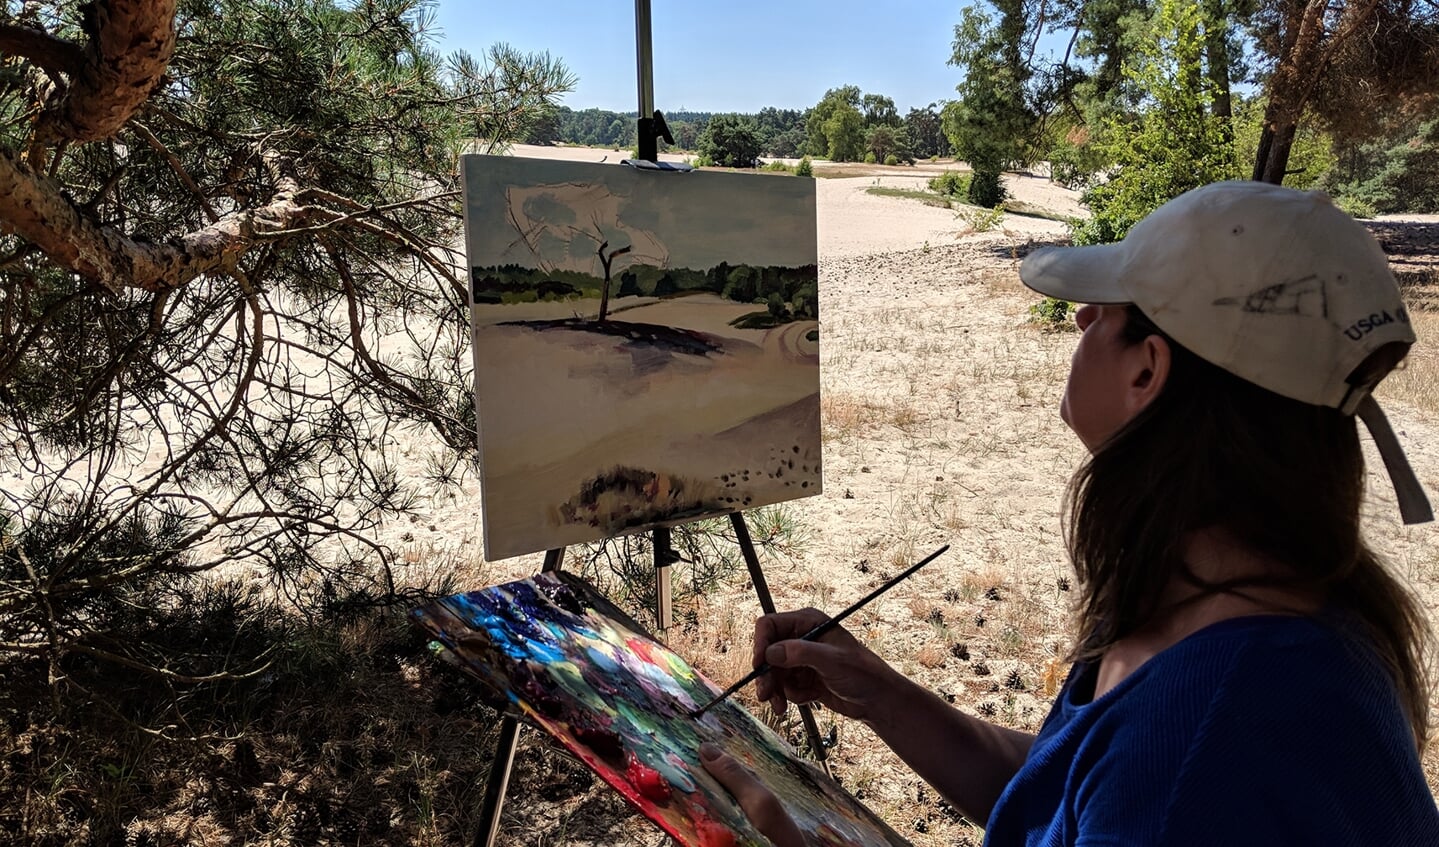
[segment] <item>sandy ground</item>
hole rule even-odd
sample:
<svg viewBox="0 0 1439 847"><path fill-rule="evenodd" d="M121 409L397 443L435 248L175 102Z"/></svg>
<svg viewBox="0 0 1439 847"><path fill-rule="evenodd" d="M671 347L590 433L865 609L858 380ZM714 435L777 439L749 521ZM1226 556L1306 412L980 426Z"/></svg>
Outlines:
<svg viewBox="0 0 1439 847"><path fill-rule="evenodd" d="M953 211L866 192L872 186L917 187L926 177L912 169L892 168L857 176L818 179L821 279L824 494L787 504L784 515L799 528L788 544L765 551L764 566L778 606L839 609L888 575L944 542L953 550L853 619L853 630L882 655L960 706L1011 726L1037 728L1062 675L1071 577L1061 539L1060 510L1065 483L1080 459L1080 446L1057 416L1058 403L1077 333L1039 331L1026 319L1037 298L1018 283L1017 263L1034 244L1061 239L1064 227L1051 221L1006 214L999 231L972 234ZM838 734L831 754L843 782L916 844L977 844L980 836L858 726L822 713L821 728ZM436 501L428 533L409 526L414 541L397 544L416 569L458 566L462 585L477 587L533 573L541 561L533 556L491 563L479 559L481 530L478 485L473 480ZM748 587L741 585L704 601L698 627L669 634L672 645L717 679L728 681L747 669L750 622L759 610ZM1386 478L1371 470L1370 535L1421 592L1432 619L1439 604L1439 526L1400 527ZM1439 418L1395 396L1385 404L1424 486L1439 498ZM1078 210L1076 195L1036 177L1008 177L1013 196L1067 215ZM517 154L590 158L623 153L576 149L519 148ZM1426 761L1434 784L1435 756ZM779 725L794 735L796 722Z"/></svg>

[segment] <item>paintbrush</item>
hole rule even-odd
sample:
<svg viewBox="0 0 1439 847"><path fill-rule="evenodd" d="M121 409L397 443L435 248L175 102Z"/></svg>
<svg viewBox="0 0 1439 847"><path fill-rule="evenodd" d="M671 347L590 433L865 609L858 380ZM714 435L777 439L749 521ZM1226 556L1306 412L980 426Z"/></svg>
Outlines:
<svg viewBox="0 0 1439 847"><path fill-rule="evenodd" d="M846 618L905 579L949 549L950 545L946 544L884 583L859 600L828 620L816 626L798 639L806 641L815 641L833 629ZM767 662L763 662L748 674L727 688L703 706L690 712L691 717L698 718L715 705L770 670L771 666Z"/></svg>

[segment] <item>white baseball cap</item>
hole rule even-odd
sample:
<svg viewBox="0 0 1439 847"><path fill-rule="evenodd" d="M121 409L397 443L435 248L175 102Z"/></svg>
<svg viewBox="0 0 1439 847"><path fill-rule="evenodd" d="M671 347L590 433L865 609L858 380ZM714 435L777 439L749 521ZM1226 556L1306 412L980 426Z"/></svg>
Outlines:
<svg viewBox="0 0 1439 847"><path fill-rule="evenodd" d="M1413 343L1415 335L1385 254L1367 229L1336 207L1324 192L1296 190L1258 181L1228 181L1196 188L1165 204L1134 226L1123 240L1113 244L1039 249L1025 259L1019 271L1024 284L1041 293L1065 300L1098 304L1133 303L1158 327L1194 354L1252 383L1289 398L1358 415L1370 430L1390 474L1406 524L1432 520L1432 510L1371 390L1378 381L1351 385L1349 375L1373 352L1389 342Z"/></svg>

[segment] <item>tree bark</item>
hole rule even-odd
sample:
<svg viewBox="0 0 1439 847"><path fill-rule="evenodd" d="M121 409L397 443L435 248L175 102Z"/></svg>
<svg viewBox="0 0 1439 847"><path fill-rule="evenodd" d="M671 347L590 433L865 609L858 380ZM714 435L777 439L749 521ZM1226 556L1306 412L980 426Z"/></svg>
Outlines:
<svg viewBox="0 0 1439 847"><path fill-rule="evenodd" d="M1212 115L1228 119L1232 116L1231 95L1229 80L1230 60L1228 45L1228 12L1225 0L1205 0L1205 57L1211 90Z"/></svg>
<svg viewBox="0 0 1439 847"><path fill-rule="evenodd" d="M1288 172L1287 166L1297 128L1296 123L1280 124L1271 130L1267 126L1265 131L1269 136L1268 154L1259 181L1269 182L1277 185L1282 183Z"/></svg>
<svg viewBox="0 0 1439 847"><path fill-rule="evenodd" d="M64 91L58 91L47 105L36 127L36 139L44 143L55 141L94 141L112 136L155 91L167 68L175 47L175 0L97 0L86 7L82 26L90 38L83 51L84 60Z"/></svg>
<svg viewBox="0 0 1439 847"><path fill-rule="evenodd" d="M14 152L0 148L0 227L33 243L57 264L101 284L113 292L130 287L153 291L180 287L204 273L222 270L267 234L286 230L315 211L297 201L298 188L292 180L282 179L280 189L267 205L235 212L202 229L157 243L131 238L112 227L101 225L71 202L59 184L20 161Z"/></svg>
<svg viewBox="0 0 1439 847"><path fill-rule="evenodd" d="M1256 179L1281 185L1286 174L1289 155L1295 133L1318 82L1343 41L1360 31L1376 12L1380 0L1351 0L1343 7L1341 22L1332 33L1328 30L1329 0L1284 0L1276 66L1266 86L1267 104L1263 134L1256 154L1254 172Z"/></svg>
<svg viewBox="0 0 1439 847"><path fill-rule="evenodd" d="M1263 181L1269 158L1269 152L1272 146L1274 131L1266 124L1262 128L1257 148L1251 177L1252 181Z"/></svg>

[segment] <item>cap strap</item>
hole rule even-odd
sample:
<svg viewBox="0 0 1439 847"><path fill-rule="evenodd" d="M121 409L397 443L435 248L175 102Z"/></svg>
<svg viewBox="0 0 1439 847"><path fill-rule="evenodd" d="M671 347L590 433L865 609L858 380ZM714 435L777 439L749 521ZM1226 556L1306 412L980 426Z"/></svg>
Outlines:
<svg viewBox="0 0 1439 847"><path fill-rule="evenodd" d="M1394 488L1402 518L1405 524L1423 523L1433 520L1432 508L1385 415L1372 395L1367 394L1357 407L1356 414L1366 425L1378 449Z"/></svg>

